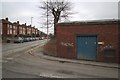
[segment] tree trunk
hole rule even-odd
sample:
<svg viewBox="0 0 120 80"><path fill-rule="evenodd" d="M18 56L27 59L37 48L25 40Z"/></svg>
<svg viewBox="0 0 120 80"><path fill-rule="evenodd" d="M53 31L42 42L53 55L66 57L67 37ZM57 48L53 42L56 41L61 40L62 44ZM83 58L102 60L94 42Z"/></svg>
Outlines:
<svg viewBox="0 0 120 80"><path fill-rule="evenodd" d="M60 12L57 11L55 16L54 17L54 35L56 38L56 26L57 28L56 24L58 23L60 15Z"/></svg>
<svg viewBox="0 0 120 80"><path fill-rule="evenodd" d="M54 35L56 38L56 24L57 22L56 21L58 20L54 19Z"/></svg>

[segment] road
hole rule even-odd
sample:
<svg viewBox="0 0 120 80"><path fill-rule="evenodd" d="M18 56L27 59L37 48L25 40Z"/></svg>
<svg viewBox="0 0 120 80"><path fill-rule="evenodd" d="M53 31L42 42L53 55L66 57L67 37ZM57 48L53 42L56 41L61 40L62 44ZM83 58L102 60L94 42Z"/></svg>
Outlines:
<svg viewBox="0 0 120 80"><path fill-rule="evenodd" d="M86 65L82 64L68 63L62 63L57 61L53 61L45 59L40 56L42 54L42 50L43 50L41 46L37 46L39 47L34 48L34 50L23 51L22 53L17 52L19 53L12 55L3 57L4 61L3 62L3 73L2 73L4 78L39 78L43 77L56 78L118 78L118 69L114 68L110 68L97 66ZM34 43L38 44L36 43L44 44L47 42L45 41L39 41ZM18 46L21 47L21 46L22 45ZM32 44L31 42L30 44ZM25 45L27 45L26 43ZM13 49L12 47L11 49ZM16 55L18 56L15 56Z"/></svg>
<svg viewBox="0 0 120 80"><path fill-rule="evenodd" d="M21 55L21 53L25 52L25 51L29 50L29 49L39 45L44 45L45 44L47 40L40 40L36 41L22 43L4 43L0 45L0 52L3 54L0 55L0 77L3 77L1 76L2 74L2 70L1 72L2 68L3 67L4 69L4 66L1 65L3 64L1 62L5 63L3 62L8 62L8 61L13 59L15 57ZM12 75L17 76L22 76L20 75L25 76L29 76L29 77L32 75L24 74L18 74L14 72L13 71L11 75L11 73L11 71L7 71L7 74L9 74L9 76L13 76ZM34 77L33 75L32 77Z"/></svg>
<svg viewBox="0 0 120 80"><path fill-rule="evenodd" d="M2 50L3 56L8 55L8 54L18 52L29 48L32 47L39 45L40 45L45 42L47 41L45 40L40 40L36 41L29 42L21 43L13 43L15 44L11 43L3 43L2 48Z"/></svg>

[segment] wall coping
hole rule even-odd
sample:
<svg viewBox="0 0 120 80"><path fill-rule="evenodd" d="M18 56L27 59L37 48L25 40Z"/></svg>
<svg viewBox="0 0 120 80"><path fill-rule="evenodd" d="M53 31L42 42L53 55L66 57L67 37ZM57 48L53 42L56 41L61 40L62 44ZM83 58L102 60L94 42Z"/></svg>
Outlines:
<svg viewBox="0 0 120 80"><path fill-rule="evenodd" d="M120 20L115 19L111 19L109 20L95 20L83 21L77 21L67 22L63 22L56 24L59 25L76 25L85 24L83 25L88 24L93 24L91 25L96 24L116 24L120 22Z"/></svg>

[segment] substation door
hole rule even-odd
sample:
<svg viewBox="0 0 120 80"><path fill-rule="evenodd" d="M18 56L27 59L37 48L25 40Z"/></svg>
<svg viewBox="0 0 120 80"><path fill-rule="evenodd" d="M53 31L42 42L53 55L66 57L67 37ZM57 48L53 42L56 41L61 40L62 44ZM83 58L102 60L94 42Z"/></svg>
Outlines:
<svg viewBox="0 0 120 80"><path fill-rule="evenodd" d="M96 60L97 48L97 36L77 36L77 59L81 59L90 60Z"/></svg>

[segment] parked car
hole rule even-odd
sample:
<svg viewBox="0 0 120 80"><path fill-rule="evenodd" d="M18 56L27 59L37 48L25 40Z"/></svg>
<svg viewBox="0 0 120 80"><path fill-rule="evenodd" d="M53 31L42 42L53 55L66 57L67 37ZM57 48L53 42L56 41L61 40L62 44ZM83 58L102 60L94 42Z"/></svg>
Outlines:
<svg viewBox="0 0 120 80"><path fill-rule="evenodd" d="M46 38L44 37L42 37L42 40Z"/></svg>
<svg viewBox="0 0 120 80"><path fill-rule="evenodd" d="M36 40L39 40L39 37L36 37Z"/></svg>
<svg viewBox="0 0 120 80"><path fill-rule="evenodd" d="M22 37L15 37L13 41L15 42L13 43L23 43L24 42Z"/></svg>
<svg viewBox="0 0 120 80"><path fill-rule="evenodd" d="M35 39L36 40L38 40L36 36Z"/></svg>
<svg viewBox="0 0 120 80"><path fill-rule="evenodd" d="M39 37L39 40L42 40L42 37Z"/></svg>
<svg viewBox="0 0 120 80"><path fill-rule="evenodd" d="M28 40L33 41L33 38L31 37L28 38L30 39Z"/></svg>
<svg viewBox="0 0 120 80"><path fill-rule="evenodd" d="M29 42L31 40L28 38L24 38L23 41L25 42Z"/></svg>
<svg viewBox="0 0 120 80"><path fill-rule="evenodd" d="M33 41L37 40L33 37L33 39L32 37Z"/></svg>
<svg viewBox="0 0 120 80"><path fill-rule="evenodd" d="M11 41L11 39L9 38L7 38L7 43L10 43Z"/></svg>

